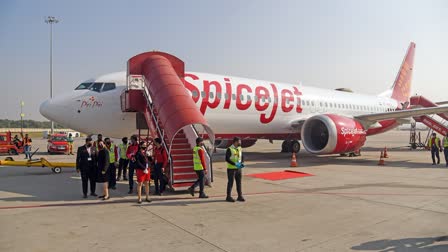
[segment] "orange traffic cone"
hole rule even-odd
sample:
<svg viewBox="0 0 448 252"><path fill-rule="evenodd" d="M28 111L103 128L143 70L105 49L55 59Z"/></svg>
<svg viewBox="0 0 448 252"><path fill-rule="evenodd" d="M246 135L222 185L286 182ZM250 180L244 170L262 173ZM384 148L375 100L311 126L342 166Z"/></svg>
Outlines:
<svg viewBox="0 0 448 252"><path fill-rule="evenodd" d="M298 167L296 156L296 153L294 152L293 151L290 165L290 167Z"/></svg>
<svg viewBox="0 0 448 252"><path fill-rule="evenodd" d="M378 165L380 166L384 166L385 164L383 157L384 159L383 152L384 151L381 151L380 158Z"/></svg>
<svg viewBox="0 0 448 252"><path fill-rule="evenodd" d="M388 148L384 147L384 158L388 158L387 149Z"/></svg>

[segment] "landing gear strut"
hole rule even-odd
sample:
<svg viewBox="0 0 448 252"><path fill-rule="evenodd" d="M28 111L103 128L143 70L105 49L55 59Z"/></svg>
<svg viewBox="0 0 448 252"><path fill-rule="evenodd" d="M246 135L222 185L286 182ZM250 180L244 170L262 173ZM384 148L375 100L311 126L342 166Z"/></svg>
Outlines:
<svg viewBox="0 0 448 252"><path fill-rule="evenodd" d="M282 148L281 152L284 153L290 153L292 152L297 153L299 152L301 147L299 141L297 140L284 140L282 144Z"/></svg>

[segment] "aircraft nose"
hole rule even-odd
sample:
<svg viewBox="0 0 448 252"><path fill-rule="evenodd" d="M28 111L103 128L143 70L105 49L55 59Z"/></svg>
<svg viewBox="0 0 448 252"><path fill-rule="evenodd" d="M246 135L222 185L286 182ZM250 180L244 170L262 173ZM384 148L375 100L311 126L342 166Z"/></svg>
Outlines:
<svg viewBox="0 0 448 252"><path fill-rule="evenodd" d="M54 115L53 111L54 109L54 105L52 99L47 99L41 104L39 110L41 115L50 120L54 120Z"/></svg>

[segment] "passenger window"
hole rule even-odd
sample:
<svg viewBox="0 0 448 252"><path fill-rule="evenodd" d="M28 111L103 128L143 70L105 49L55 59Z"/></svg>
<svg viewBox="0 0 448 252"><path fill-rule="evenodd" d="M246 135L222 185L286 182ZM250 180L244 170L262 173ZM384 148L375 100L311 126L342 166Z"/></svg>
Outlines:
<svg viewBox="0 0 448 252"><path fill-rule="evenodd" d="M102 89L102 92L105 92L110 90L114 90L116 88L116 84L114 83L104 83L104 85Z"/></svg>
<svg viewBox="0 0 448 252"><path fill-rule="evenodd" d="M240 95L240 100L243 101L244 101L244 95Z"/></svg>
<svg viewBox="0 0 448 252"><path fill-rule="evenodd" d="M215 93L211 92L209 94L210 99L214 99L214 94Z"/></svg>
<svg viewBox="0 0 448 252"><path fill-rule="evenodd" d="M250 101L251 101L251 96L249 95L247 95L247 100Z"/></svg>
<svg viewBox="0 0 448 252"><path fill-rule="evenodd" d="M101 92L101 89L103 85L103 83L95 83L88 89L95 92Z"/></svg>
<svg viewBox="0 0 448 252"><path fill-rule="evenodd" d="M217 91L216 96L218 99L221 99L221 94L222 93L218 92Z"/></svg>
<svg viewBox="0 0 448 252"><path fill-rule="evenodd" d="M203 90L201 93L202 98L205 98L206 96L206 94Z"/></svg>
<svg viewBox="0 0 448 252"><path fill-rule="evenodd" d="M199 98L199 94L198 91L194 90L193 92L192 90L192 97L195 98Z"/></svg>

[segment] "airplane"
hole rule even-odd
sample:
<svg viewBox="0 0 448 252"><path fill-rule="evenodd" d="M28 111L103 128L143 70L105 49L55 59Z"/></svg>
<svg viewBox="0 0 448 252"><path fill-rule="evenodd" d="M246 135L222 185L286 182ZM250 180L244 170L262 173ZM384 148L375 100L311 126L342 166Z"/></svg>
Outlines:
<svg viewBox="0 0 448 252"><path fill-rule="evenodd" d="M315 155L348 153L360 149L366 141L366 137L388 131L408 121L404 119L415 116L448 112L448 105L429 108L410 108L409 103L416 43L411 42L392 86L380 95L370 95L354 93L346 89L331 90L297 84L292 84L196 72L186 72L183 81L193 100L215 133L215 147L226 148L231 145L231 139L235 136L241 137L243 147L249 147L255 144L258 139L283 140L282 151L298 152L301 147L299 140L307 151ZM101 134L116 138L136 134L136 112L122 112L120 96L127 87L127 72L115 72L82 82L72 91L45 101L40 105L40 112L43 116L64 126L88 134Z"/></svg>

